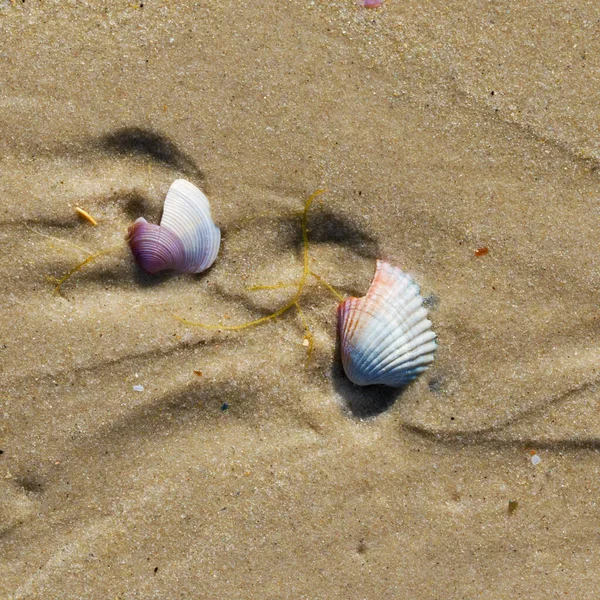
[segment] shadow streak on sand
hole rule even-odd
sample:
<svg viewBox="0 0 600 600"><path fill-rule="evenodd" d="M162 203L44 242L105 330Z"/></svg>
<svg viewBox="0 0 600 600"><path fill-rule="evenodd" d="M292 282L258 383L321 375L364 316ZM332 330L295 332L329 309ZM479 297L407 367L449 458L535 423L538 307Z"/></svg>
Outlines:
<svg viewBox="0 0 600 600"><path fill-rule="evenodd" d="M322 244L332 244L350 249L353 253L360 257L374 260L380 257L380 250L377 240L352 223L349 219L326 209L321 209L309 214L308 227L309 242L311 246ZM284 243L285 248L293 247L302 252L304 243L300 223L300 215L291 215L278 218L279 223L289 226L290 232Z"/></svg>
<svg viewBox="0 0 600 600"><path fill-rule="evenodd" d="M154 445L163 443L165 436L186 429L210 430L210 424L223 419L222 403L237 392L235 383L209 383L202 381L194 381L139 405L131 407L125 415L99 427L95 433L81 438L74 438L69 451L70 459L66 468L68 473L81 468L85 472L110 472L118 480L119 461L114 459L129 452L132 448L152 440ZM33 474L29 469L16 469L12 482L15 488L30 497L34 495L38 497L56 488L65 476L65 470L41 465ZM88 495L96 493L95 484L90 484L71 500L65 510L75 510L87 501ZM37 513L0 532L0 539L13 535L39 517ZM40 508L41 515L51 513L55 508L51 502ZM251 410L241 405L238 410ZM252 382L247 382L248 389L252 389ZM227 418L232 418L228 413Z"/></svg>
<svg viewBox="0 0 600 600"><path fill-rule="evenodd" d="M203 319L200 313L185 318L192 322L197 322L204 323L221 332L227 331L224 327L237 326L242 326L251 321L269 316L287 303L288 299L278 302L273 302L271 306L266 306L258 300L253 300L251 296L252 292L241 291L239 292L231 292L226 290L222 285L215 283L212 290L211 297L230 302L233 302L245 309L249 313L245 320L230 322L220 322L224 329L218 329L219 322L213 322L209 320ZM290 307L286 312L259 326L264 326L268 323L276 323L287 320L296 318L297 313L295 307ZM292 297L296 289L290 288L289 296ZM299 332L302 330L302 326L301 321L298 321ZM239 331L232 330L231 333L239 333ZM202 277L206 271L196 277ZM202 326L198 326L198 330L202 330ZM323 297L327 296L323 293Z"/></svg>
<svg viewBox="0 0 600 600"><path fill-rule="evenodd" d="M152 275L143 270L134 260L134 282L142 287L149 288L156 287L168 281L175 279L180 279L184 277L190 278L193 283L198 283L208 276L211 272L213 267L212 266L200 273L183 273L170 270L166 271L162 271L156 274Z"/></svg>
<svg viewBox="0 0 600 600"><path fill-rule="evenodd" d="M119 205L122 211L129 219L134 220L142 216L151 222L158 222L161 208L157 210L146 196L137 190L129 190L125 189L123 190L114 192L107 200L111 204Z"/></svg>
<svg viewBox="0 0 600 600"><path fill-rule="evenodd" d="M104 287L109 285L119 289L130 289L136 286L145 289L157 288L175 279L190 278L192 283L198 283L210 273L210 269L198 274L181 273L174 271L163 271L153 275L146 272L140 267L130 255L129 250L125 245L122 255L117 256L117 260L109 265L98 262L91 265L87 269L83 269L76 274L76 282L70 285L67 281L61 291L61 296L68 300L70 293L75 286L80 292L88 286L92 286L88 291L94 293L93 286L100 286ZM54 271L58 272L59 268L55 267Z"/></svg>
<svg viewBox="0 0 600 600"><path fill-rule="evenodd" d="M343 398L346 408L354 418L361 419L373 418L390 409L402 394L406 387L397 389L383 385L359 386L352 383L344 373L338 336L336 342L334 361L331 370L333 385L336 392Z"/></svg>
<svg viewBox="0 0 600 600"><path fill-rule="evenodd" d="M492 428L486 433L476 432L463 432L451 433L429 430L417 425L404 424L403 429L420 437L431 441L437 444L458 449L467 446L476 446L497 449L512 448L516 449L531 448L538 450L548 449L557 451L580 450L591 450L596 451L600 450L600 437L579 437L575 436L557 439L537 439L532 436L501 439L494 437L494 433L499 433L503 428Z"/></svg>
<svg viewBox="0 0 600 600"><path fill-rule="evenodd" d="M543 416L545 412L555 406L571 400L578 395L596 388L598 380L577 386L541 404L523 410L499 423L477 429L463 429L451 431L443 429L432 429L415 423L411 424L405 424L403 428L423 438L451 447L461 447L467 445L479 445L497 448L514 447L530 447L559 450L581 449L600 450L600 438L594 437L581 437L573 436L553 440L549 439L535 439L531 437L519 437L503 439L498 435L511 426L537 415Z"/></svg>
<svg viewBox="0 0 600 600"><path fill-rule="evenodd" d="M368 234L350 220L327 209L321 209L309 213L308 224L308 235L310 247L321 244L332 244L350 249L353 253L360 257L375 260L381 256L377 239ZM273 240L281 250L296 249L300 256L303 252L304 243L301 226L302 211L294 212L285 214L263 215L245 218L242 222L233 221L219 224L222 234L230 231L234 234L251 224L255 227L262 229L262 225L277 226L277 239Z"/></svg>
<svg viewBox="0 0 600 600"><path fill-rule="evenodd" d="M376 260L381 254L377 240L355 225L347 218L325 209L309 215L309 239L311 244L320 244L329 243L348 248L361 257ZM295 229L293 242L296 247L301 248L303 244L302 233L299 227Z"/></svg>
<svg viewBox="0 0 600 600"><path fill-rule="evenodd" d="M114 131L92 141L92 146L104 153L112 155L143 157L150 159L157 163L163 164L174 168L189 176L204 180L204 175L193 159L177 147L177 145L164 135L151 130L138 127L125 127Z"/></svg>
<svg viewBox="0 0 600 600"><path fill-rule="evenodd" d="M138 443L140 441L155 438L166 432L172 433L176 428L194 428L199 421L203 428L209 427L209 423L222 419L222 411L220 407L233 393L234 383L214 383L198 380L183 385L178 389L169 392L131 409L128 413L118 420L100 429L94 437L85 441L85 445L94 445L94 442L103 447L108 440L113 449Z"/></svg>
<svg viewBox="0 0 600 600"><path fill-rule="evenodd" d="M46 373L35 372L11 378L15 385L21 385L25 382L35 380L40 386L58 382L59 384L78 385L82 382L88 381L91 375L98 377L107 372L113 374L119 367L128 372L136 369L135 365L141 362L153 359L167 358L180 353L193 354L197 346L207 347L227 345L229 338L221 338L214 336L204 339L189 341L180 341L165 348L160 348L127 354L114 358L105 358L93 363L78 366L70 365L63 369L59 369Z"/></svg>

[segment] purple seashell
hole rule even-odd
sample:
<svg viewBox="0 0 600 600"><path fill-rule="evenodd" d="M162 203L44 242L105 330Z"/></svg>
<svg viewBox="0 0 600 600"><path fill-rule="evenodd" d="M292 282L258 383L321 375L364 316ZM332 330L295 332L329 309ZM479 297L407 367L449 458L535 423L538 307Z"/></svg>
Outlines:
<svg viewBox="0 0 600 600"><path fill-rule="evenodd" d="M164 270L173 270L189 273L199 273L210 267L216 258L220 245L220 231L211 218L210 205L207 198L196 186L185 180L179 179L170 186L165 201L162 219L160 225L148 223L144 218L138 218L128 230L130 247L137 262L147 273L154 274Z"/></svg>
<svg viewBox="0 0 600 600"><path fill-rule="evenodd" d="M140 266L150 274L155 274L163 270L172 269L177 270L184 261L185 248L182 242L177 236L165 228L155 224L148 223L145 219L140 216L129 229L130 243L133 255Z"/></svg>

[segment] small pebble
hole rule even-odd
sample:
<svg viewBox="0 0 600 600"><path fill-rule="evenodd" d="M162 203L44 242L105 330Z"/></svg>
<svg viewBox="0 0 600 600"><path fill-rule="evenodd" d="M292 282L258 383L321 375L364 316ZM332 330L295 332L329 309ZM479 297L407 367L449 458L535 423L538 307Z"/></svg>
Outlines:
<svg viewBox="0 0 600 600"><path fill-rule="evenodd" d="M133 385L133 390L137 392L143 392L144 390L144 386L142 385Z"/></svg>
<svg viewBox="0 0 600 600"><path fill-rule="evenodd" d="M533 454L531 458L531 461L534 466L535 466L541 463L541 459L538 454Z"/></svg>

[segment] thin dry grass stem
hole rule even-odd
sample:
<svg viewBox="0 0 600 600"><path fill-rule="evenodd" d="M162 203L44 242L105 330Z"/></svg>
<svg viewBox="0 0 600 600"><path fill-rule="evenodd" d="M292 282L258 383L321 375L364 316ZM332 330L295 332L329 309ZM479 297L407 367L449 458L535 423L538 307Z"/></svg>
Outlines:
<svg viewBox="0 0 600 600"><path fill-rule="evenodd" d="M245 289L251 291L274 290L292 287L297 287L297 283L279 283L272 285L257 285L249 286ZM323 278L310 269L309 274L322 284L326 288L341 302L346 298Z"/></svg>
<svg viewBox="0 0 600 600"><path fill-rule="evenodd" d="M272 285L258 285L250 286L246 288L249 291L272 290L280 289L284 288L293 287L297 287L297 283L279 283Z"/></svg>
<svg viewBox="0 0 600 600"><path fill-rule="evenodd" d="M90 255L83 261L77 265L60 278L48 278L54 283L56 283L54 290L54 294L61 295L61 288L70 278L73 274L80 270L88 264L93 261L118 249L122 249L122 245L118 245L98 252Z"/></svg>
<svg viewBox="0 0 600 600"><path fill-rule="evenodd" d="M101 257L114 251L122 248L122 245L114 246L104 250L95 253L88 249L72 242L64 239L42 233L31 227L25 224L25 228L36 234L47 239L65 244L81 251L88 255L86 259L79 263L64 275L58 278L47 276L47 280L55 284L54 294L61 295L61 288L70 278L75 273L83 268L88 264Z"/></svg>
<svg viewBox="0 0 600 600"><path fill-rule="evenodd" d="M42 237L71 246L89 255L93 255L93 252L84 247L83 247L68 240L44 234L24 223L25 228Z"/></svg>

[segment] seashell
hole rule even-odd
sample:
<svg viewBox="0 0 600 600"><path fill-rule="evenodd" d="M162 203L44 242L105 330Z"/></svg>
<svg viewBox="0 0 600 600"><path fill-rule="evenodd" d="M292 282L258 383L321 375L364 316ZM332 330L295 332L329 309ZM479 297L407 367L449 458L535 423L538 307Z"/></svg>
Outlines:
<svg viewBox="0 0 600 600"><path fill-rule="evenodd" d="M383 384L395 388L406 385L424 371L433 360L436 347L436 335L432 330L418 285L400 269L382 261L377 261L375 274L366 296L359 298L349 297L338 306L338 327L340 336L342 363L347 377L357 385Z"/></svg>
<svg viewBox="0 0 600 600"><path fill-rule="evenodd" d="M210 267L215 260L220 246L221 232L212 220L209 201L201 190L186 180L177 179L170 187L167 193L160 225L148 223L144 218L138 218L128 230L130 248L137 262L147 273L154 274L167 269L190 273L199 273Z"/></svg>

